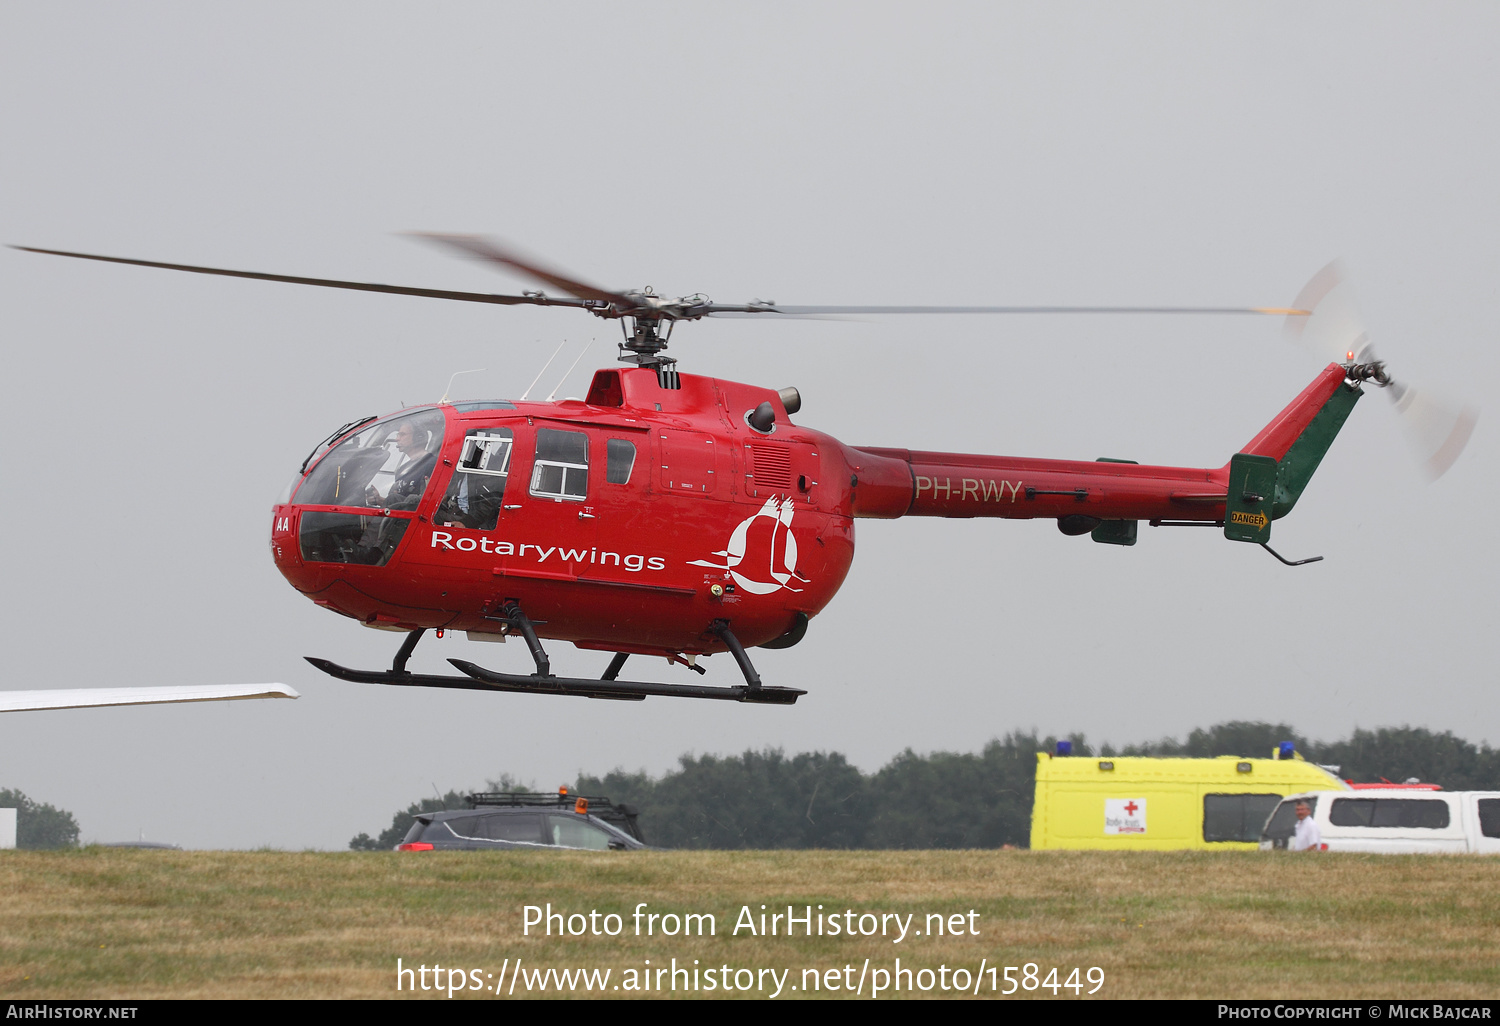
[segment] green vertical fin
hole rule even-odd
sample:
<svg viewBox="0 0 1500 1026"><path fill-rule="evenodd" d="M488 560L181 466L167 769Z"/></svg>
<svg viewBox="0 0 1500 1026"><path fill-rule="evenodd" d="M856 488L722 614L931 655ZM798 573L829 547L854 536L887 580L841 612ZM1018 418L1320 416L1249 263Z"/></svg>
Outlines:
<svg viewBox="0 0 1500 1026"><path fill-rule="evenodd" d="M1340 386L1327 401L1281 459L1275 487L1272 518L1279 519L1291 511L1363 392L1344 384Z"/></svg>

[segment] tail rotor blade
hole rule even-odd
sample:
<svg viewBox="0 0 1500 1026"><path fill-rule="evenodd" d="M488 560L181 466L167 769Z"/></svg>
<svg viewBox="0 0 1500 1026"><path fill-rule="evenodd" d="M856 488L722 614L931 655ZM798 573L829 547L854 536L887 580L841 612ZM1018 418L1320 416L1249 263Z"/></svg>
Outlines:
<svg viewBox="0 0 1500 1026"><path fill-rule="evenodd" d="M1464 449L1477 423L1478 411L1472 407L1462 405L1428 389L1420 389L1393 381L1389 388L1389 393L1399 416L1403 430L1426 475L1432 480L1439 478L1452 466Z"/></svg>
<svg viewBox="0 0 1500 1026"><path fill-rule="evenodd" d="M1289 315L1284 330L1291 341L1327 360L1360 364L1373 364L1380 361L1363 323L1352 290L1336 261L1322 268L1303 289L1292 306L1311 312L1304 316ZM1428 479L1434 481L1450 468L1466 446L1477 421L1479 411L1425 387L1420 388L1403 381L1390 380L1387 389L1411 448Z"/></svg>

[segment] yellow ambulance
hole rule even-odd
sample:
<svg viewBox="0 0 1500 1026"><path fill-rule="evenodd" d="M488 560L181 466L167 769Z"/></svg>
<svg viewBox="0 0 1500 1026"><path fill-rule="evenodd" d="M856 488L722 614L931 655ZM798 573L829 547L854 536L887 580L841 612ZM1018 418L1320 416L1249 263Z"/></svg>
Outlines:
<svg viewBox="0 0 1500 1026"><path fill-rule="evenodd" d="M1034 849L1209 850L1257 850L1264 824L1285 795L1308 791L1349 790L1349 786L1332 772L1289 752L1287 758L1258 759L1227 756L1216 758L1088 757L1038 753L1030 846Z"/></svg>

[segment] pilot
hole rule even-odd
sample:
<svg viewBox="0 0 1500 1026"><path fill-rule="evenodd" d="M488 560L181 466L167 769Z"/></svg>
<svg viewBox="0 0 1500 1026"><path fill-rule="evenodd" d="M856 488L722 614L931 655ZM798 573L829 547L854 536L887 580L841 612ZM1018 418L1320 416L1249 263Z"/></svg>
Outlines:
<svg viewBox="0 0 1500 1026"><path fill-rule="evenodd" d="M384 505L394 509L414 509L420 500L436 463L435 443L440 440L441 433L412 419L401 422L395 437L397 448L404 458L398 466Z"/></svg>

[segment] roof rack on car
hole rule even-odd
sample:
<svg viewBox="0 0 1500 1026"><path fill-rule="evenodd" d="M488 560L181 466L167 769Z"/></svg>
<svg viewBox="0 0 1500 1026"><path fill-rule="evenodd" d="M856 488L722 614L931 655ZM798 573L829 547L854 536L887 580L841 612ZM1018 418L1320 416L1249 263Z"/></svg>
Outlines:
<svg viewBox="0 0 1500 1026"><path fill-rule="evenodd" d="M630 803L616 803L603 796L582 795L564 792L550 793L508 792L469 793L465 798L470 808L489 807L525 807L563 809L586 812L625 831L637 840L645 843L637 824L638 808Z"/></svg>

